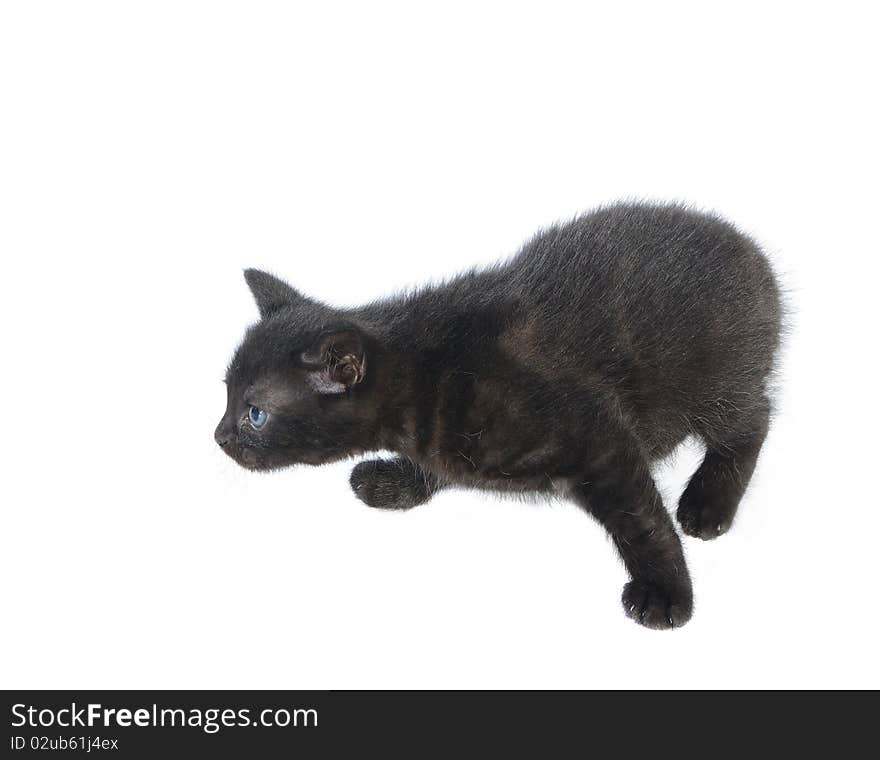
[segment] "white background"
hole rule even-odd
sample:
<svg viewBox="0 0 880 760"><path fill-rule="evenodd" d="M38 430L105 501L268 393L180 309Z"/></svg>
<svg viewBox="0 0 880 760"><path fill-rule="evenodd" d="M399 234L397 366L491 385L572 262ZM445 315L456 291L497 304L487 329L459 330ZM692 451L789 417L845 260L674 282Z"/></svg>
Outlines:
<svg viewBox="0 0 880 760"><path fill-rule="evenodd" d="M63 3L5 3L0 14L0 249L2 256L3 389L0 686L33 688L646 687L878 687L877 315L878 199L877 27L868 3L476 3ZM413 512L387 514L364 507L348 492L348 464L260 476L238 469L214 444L211 433L225 406L224 365L256 312L240 274L244 266L268 267L317 297L346 306L509 254L540 226L621 197L684 199L725 214L765 244L786 284L794 327L783 364L779 414L732 533L713 543L684 539L696 590L696 616L683 630L661 633L641 629L624 617L618 600L626 575L602 530L572 505L523 505L469 492L448 492ZM692 446L657 473L670 508L699 458Z"/></svg>

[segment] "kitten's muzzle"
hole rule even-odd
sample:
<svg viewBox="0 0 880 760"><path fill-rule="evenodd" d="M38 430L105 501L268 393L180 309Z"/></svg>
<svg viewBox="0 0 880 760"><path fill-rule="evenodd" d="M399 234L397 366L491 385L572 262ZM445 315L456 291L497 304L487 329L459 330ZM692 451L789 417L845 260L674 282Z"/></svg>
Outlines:
<svg viewBox="0 0 880 760"><path fill-rule="evenodd" d="M223 448L231 442L233 438L233 431L228 426L221 422L217 427L214 434L215 440L220 447Z"/></svg>

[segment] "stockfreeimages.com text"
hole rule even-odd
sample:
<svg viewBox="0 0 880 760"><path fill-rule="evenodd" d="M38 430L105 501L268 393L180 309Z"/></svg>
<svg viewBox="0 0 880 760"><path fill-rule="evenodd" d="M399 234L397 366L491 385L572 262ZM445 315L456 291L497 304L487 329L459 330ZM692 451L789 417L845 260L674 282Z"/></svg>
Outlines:
<svg viewBox="0 0 880 760"><path fill-rule="evenodd" d="M318 727L318 714L315 708L267 708L253 713L249 708L165 708L154 705L134 709L106 707L100 704L79 705L75 703L60 709L36 707L20 703L12 706L12 727L57 727L66 728L102 726L107 728L124 727L197 727L208 733L216 733L223 727Z"/></svg>

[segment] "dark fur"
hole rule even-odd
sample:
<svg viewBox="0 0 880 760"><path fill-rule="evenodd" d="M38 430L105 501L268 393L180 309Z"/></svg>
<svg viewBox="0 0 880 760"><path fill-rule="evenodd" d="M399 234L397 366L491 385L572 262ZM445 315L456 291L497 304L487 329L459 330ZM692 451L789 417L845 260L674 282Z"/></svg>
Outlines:
<svg viewBox="0 0 880 760"><path fill-rule="evenodd" d="M272 276L251 269L245 273L263 317L247 333L228 370L228 409L215 434L226 452L247 468L268 469L299 463L319 464L370 451L391 450L397 457L360 463L350 476L355 495L372 507L404 509L423 503L442 487L453 484L505 491L564 493L607 528L632 578L622 593L626 612L644 625L659 628L683 625L693 612L691 583L678 536L651 477L650 465L692 434L704 440L708 453L680 499L677 516L684 532L708 540L729 529L768 429L769 403L766 390L780 336L781 303L772 271L757 244L721 219L673 205L620 204L541 231L512 259L489 269L462 274L448 283L350 310L332 308L305 297ZM269 411L269 422L258 432L246 421L249 403Z"/></svg>

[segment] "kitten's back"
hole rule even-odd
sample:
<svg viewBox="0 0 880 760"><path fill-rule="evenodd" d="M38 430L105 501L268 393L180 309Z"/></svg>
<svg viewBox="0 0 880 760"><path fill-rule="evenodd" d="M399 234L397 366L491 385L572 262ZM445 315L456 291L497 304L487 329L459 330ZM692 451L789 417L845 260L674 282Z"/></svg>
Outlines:
<svg viewBox="0 0 880 760"><path fill-rule="evenodd" d="M538 351L564 374L587 374L614 390L650 440L657 439L657 448L666 449L687 432L697 432L709 439L728 433L734 417L748 419L750 408L767 404L764 389L779 342L781 311L779 293L771 267L755 242L724 220L676 205L621 204L596 211L566 224L555 225L534 237L508 265L507 281L528 320L535 345L528 350Z"/></svg>

